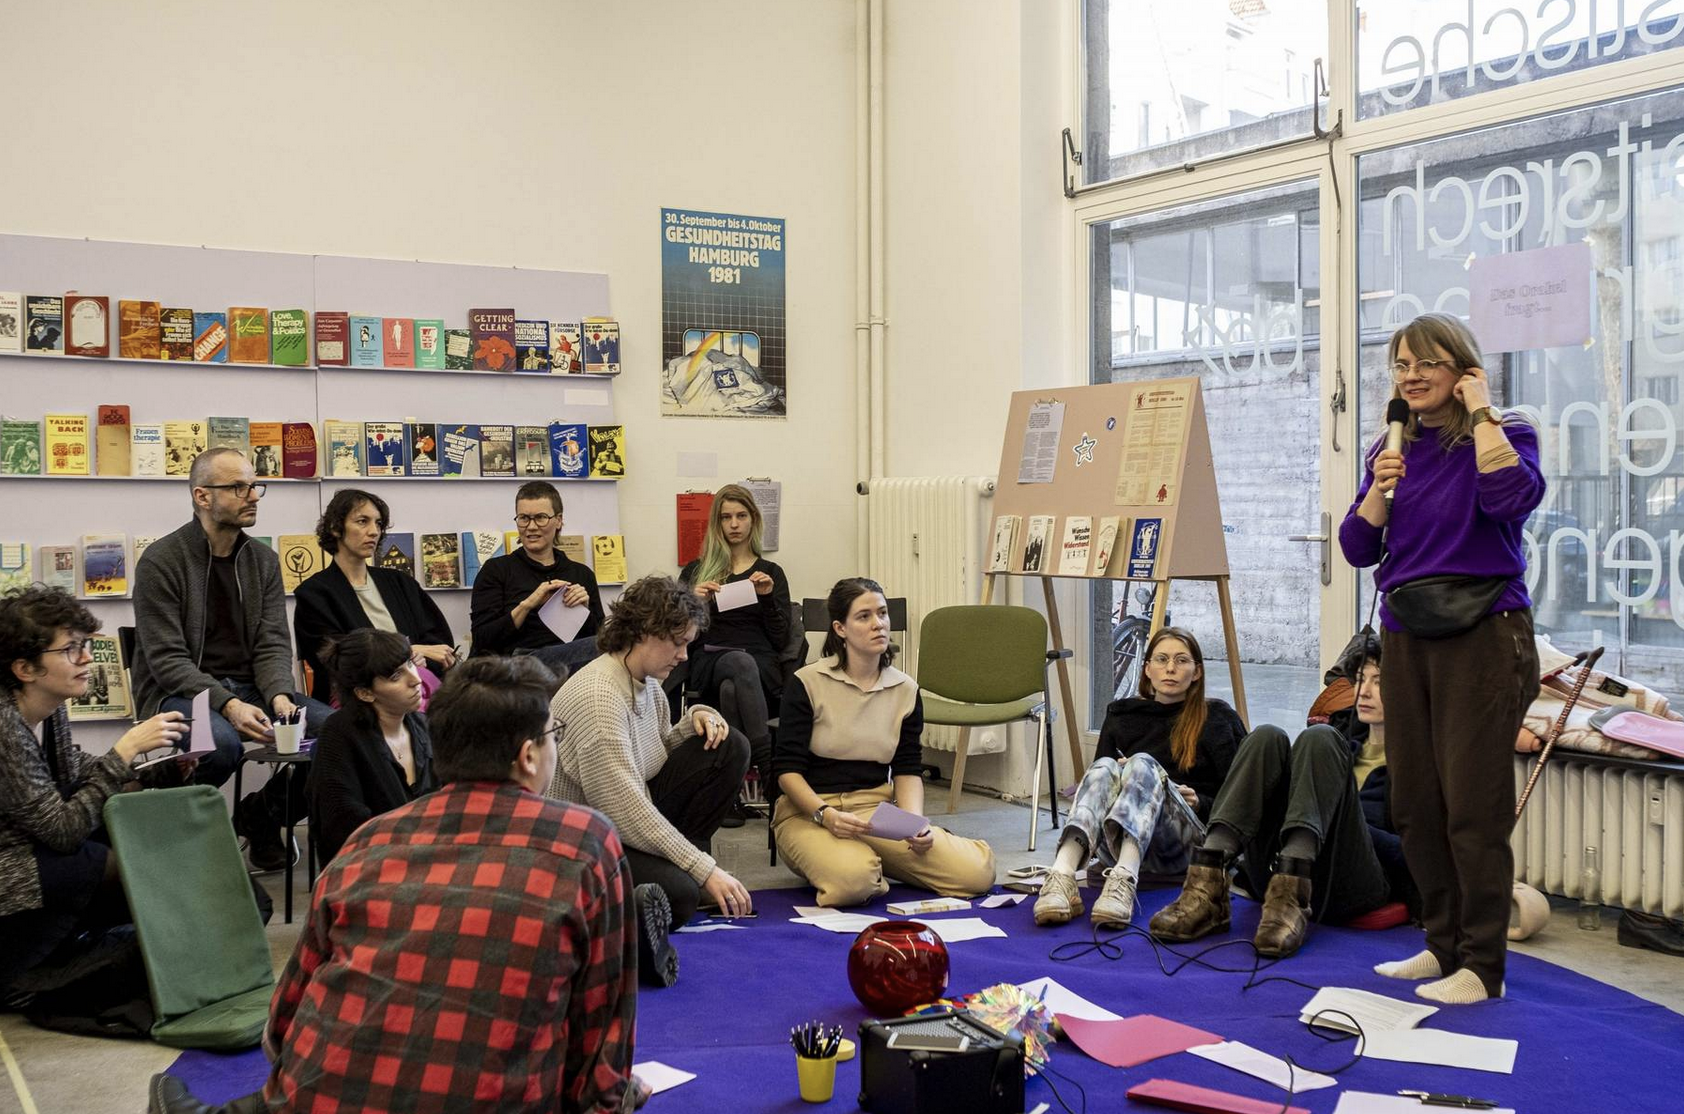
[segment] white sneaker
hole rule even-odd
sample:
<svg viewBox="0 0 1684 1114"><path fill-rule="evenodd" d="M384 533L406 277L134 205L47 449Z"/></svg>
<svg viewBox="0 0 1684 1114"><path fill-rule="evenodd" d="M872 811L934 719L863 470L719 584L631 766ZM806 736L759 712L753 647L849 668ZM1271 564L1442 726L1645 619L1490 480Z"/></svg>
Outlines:
<svg viewBox="0 0 1684 1114"><path fill-rule="evenodd" d="M1057 871L1051 871L1043 884L1033 909L1035 923L1040 926L1062 925L1081 915L1084 907L1073 875Z"/></svg>
<svg viewBox="0 0 1684 1114"><path fill-rule="evenodd" d="M1113 867L1105 871L1105 881L1100 895L1093 908L1092 919L1096 926L1127 926L1131 921L1135 903L1136 879L1120 867Z"/></svg>

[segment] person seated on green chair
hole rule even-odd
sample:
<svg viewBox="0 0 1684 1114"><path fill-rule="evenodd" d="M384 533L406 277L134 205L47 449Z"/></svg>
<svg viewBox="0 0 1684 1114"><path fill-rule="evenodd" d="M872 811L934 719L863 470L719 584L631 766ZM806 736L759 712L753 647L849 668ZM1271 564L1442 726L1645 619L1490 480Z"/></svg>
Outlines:
<svg viewBox="0 0 1684 1114"><path fill-rule="evenodd" d="M1181 875L1203 837L1213 798L1227 775L1245 728L1236 712L1224 701L1204 698L1203 654L1195 638L1182 628L1164 627L1148 641L1138 694L1109 704L1098 743L1098 755L1079 786L1052 865L1033 909L1036 925L1064 925L1084 911L1074 873L1095 857L1106 867L1104 885L1091 913L1095 926L1124 926L1131 922L1141 870L1157 875Z"/></svg>
<svg viewBox="0 0 1684 1114"><path fill-rule="evenodd" d="M888 606L880 584L866 578L847 578L835 584L826 602L830 623L821 660L799 670L783 697L774 763L780 794L771 820L777 849L792 870L815 885L819 906L857 905L887 892L889 877L951 897L970 897L989 891L995 880L995 856L986 841L961 838L932 825L904 840L871 836L872 817L885 802L922 816L925 790L921 774L923 707L917 682L891 665L897 649L889 642Z"/></svg>
<svg viewBox="0 0 1684 1114"><path fill-rule="evenodd" d="M342 706L326 722L315 746L310 775L310 814L322 863L331 860L354 831L366 821L437 789L432 766L432 748L425 717L419 710L422 688L419 672L426 660L404 635L367 627L328 640L319 650Z"/></svg>
<svg viewBox="0 0 1684 1114"><path fill-rule="evenodd" d="M327 1109L537 1111L589 1114L636 1109L648 1092L632 1075L638 946L633 884L620 839L608 819L592 809L544 797L557 762L556 736L563 726L549 712L555 677L540 661L527 657L473 657L453 668L428 708L441 789L368 821L354 833L319 878L297 945L278 980L262 1045L271 1065L265 1090L215 1108L200 1104L169 1074L152 1078L150 1114L282 1114Z"/></svg>
<svg viewBox="0 0 1684 1114"><path fill-rule="evenodd" d="M129 728L108 752L95 758L72 741L67 702L86 693L93 659L86 646L100 623L87 608L60 589L34 584L0 596L0 848L0 990L24 992L51 989L71 979L82 934L130 921L113 854L102 834L103 803L137 777L132 763L148 751L177 745L190 728L179 711L162 712ZM185 758L142 773L147 781L183 780L193 761Z"/></svg>
<svg viewBox="0 0 1684 1114"><path fill-rule="evenodd" d="M1330 688L1311 710L1311 724L1291 742L1281 728L1264 724L1247 736L1212 806L1207 834L1193 855L1181 895L1152 918L1149 930L1164 941L1188 941L1229 928L1229 868L1237 857L1249 892L1265 896L1254 943L1259 953L1276 959L1294 954L1304 942L1311 920L1343 923L1394 901L1419 904L1390 814L1389 783L1385 762L1379 640L1366 631L1348 647L1330 680ZM1317 713L1330 704L1323 723Z"/></svg>

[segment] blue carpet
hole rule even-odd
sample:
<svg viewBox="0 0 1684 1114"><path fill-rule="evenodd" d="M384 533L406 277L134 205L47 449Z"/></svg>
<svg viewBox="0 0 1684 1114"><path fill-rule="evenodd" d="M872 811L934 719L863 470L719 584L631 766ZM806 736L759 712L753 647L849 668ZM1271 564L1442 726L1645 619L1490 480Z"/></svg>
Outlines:
<svg viewBox="0 0 1684 1114"><path fill-rule="evenodd" d="M848 989L844 962L852 937L787 923L793 904L810 902L810 889L757 892L759 918L743 930L674 937L683 959L677 986L640 995L637 1060L658 1060L699 1077L652 1100L649 1111L802 1111L816 1108L799 1100L788 1029L814 1016L854 1029L867 1015ZM1294 1105L1330 1114L1342 1089L1389 1093L1405 1088L1475 1095L1529 1114L1560 1111L1673 1109L1684 1068L1684 1017L1564 968L1511 953L1505 999L1471 1007L1443 1007L1422 1026L1520 1041L1513 1076L1364 1059L1338 1076L1339 1086L1296 1096ZM1145 940L1124 938L1122 960L1090 954L1066 963L1046 958L1058 943L1089 939L1087 921L1055 929L1036 929L1028 900L1012 908L975 912L1005 929L1009 937L952 944L951 995L1047 975L1118 1014L1152 1013L1203 1028L1322 1070L1348 1061L1355 1039L1325 1042L1296 1020L1312 991L1277 981L1241 991L1248 976L1189 967L1170 979L1161 973ZM1349 986L1412 1000L1412 984L1373 975L1371 964L1412 954L1422 946L1418 929L1367 932L1317 927L1301 953L1267 971L1313 984ZM1285 1094L1261 1081L1182 1053L1126 1069L1108 1069L1063 1042L1055 1046L1052 1067L1085 1089L1089 1112L1145 1108L1122 1098L1127 1087L1151 1078L1169 1078L1276 1102ZM173 1067L202 1101L221 1101L258 1088L267 1072L260 1051L231 1056L186 1052ZM836 1096L821 1109L855 1110L859 1079L858 1059L838 1066ZM1182 948L1185 953L1227 939L1249 940L1257 922L1257 905L1236 897L1233 933ZM1250 948L1235 945L1209 957L1225 967L1250 966ZM1061 1109L1045 1079L1031 1079L1026 1091L1028 1109L1043 1101ZM1140 923L1174 897L1169 888L1141 894ZM1072 1109L1080 1109L1076 1088L1052 1079ZM897 890L868 910L883 913L883 902L926 895Z"/></svg>

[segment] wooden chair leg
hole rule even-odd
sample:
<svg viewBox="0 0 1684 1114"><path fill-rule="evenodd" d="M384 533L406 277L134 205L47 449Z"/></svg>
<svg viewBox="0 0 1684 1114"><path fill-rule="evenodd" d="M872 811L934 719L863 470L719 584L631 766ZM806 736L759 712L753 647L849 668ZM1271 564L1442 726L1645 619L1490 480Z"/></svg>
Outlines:
<svg viewBox="0 0 1684 1114"><path fill-rule="evenodd" d="M956 812L963 790L963 777L967 759L970 727L962 727L959 732L951 781L950 795L947 812L950 814Z"/></svg>

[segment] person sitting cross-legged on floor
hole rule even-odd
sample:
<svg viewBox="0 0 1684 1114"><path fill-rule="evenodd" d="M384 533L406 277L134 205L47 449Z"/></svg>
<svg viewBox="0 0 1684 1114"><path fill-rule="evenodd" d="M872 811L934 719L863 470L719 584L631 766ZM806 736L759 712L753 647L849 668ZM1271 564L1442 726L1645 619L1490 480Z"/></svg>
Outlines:
<svg viewBox="0 0 1684 1114"><path fill-rule="evenodd" d="M552 712L563 728L550 796L598 808L616 824L636 883L655 883L656 904L650 905L640 884L640 978L647 986L668 986L677 978L677 957L667 938L668 929L686 924L705 897L727 915L751 913L753 900L741 882L717 865L708 848L736 794L750 762L750 743L712 708L694 704L675 725L661 684L685 656L707 614L697 595L669 577L647 576L631 584L614 604L596 641L601 655L577 671L555 696Z"/></svg>
<svg viewBox="0 0 1684 1114"><path fill-rule="evenodd" d="M536 659L473 658L453 668L428 709L442 789L372 819L353 835L319 877L298 943L279 978L263 1043L271 1068L263 1091L215 1108L196 1103L179 1080L164 1073L151 1080L150 1114L282 1114L323 1110L555 1112L597 1114L635 1109L648 1094L631 1073L635 1027L637 951L631 880L619 838L606 818L591 809L542 797L556 763L556 723L548 709L555 676Z"/></svg>
<svg viewBox="0 0 1684 1114"><path fill-rule="evenodd" d="M1110 703L1098 743L1098 756L1079 786L1052 865L1033 909L1036 925L1064 925L1084 911L1074 873L1095 857L1106 866L1104 885L1091 913L1095 926L1122 926L1131 922L1141 870L1157 875L1184 874L1193 849L1202 841L1213 798L1227 774L1245 728L1235 711L1222 700L1204 698L1203 655L1193 635L1179 628L1165 626L1153 636L1146 648L1138 695Z"/></svg>
<svg viewBox="0 0 1684 1114"><path fill-rule="evenodd" d="M1150 930L1162 940L1187 941L1229 928L1229 868L1237 857L1249 892L1263 895L1263 909L1253 942L1261 955L1278 958L1294 954L1304 942L1311 920L1341 923L1393 902L1419 903L1390 816L1380 685L1379 640L1365 633L1348 650L1339 668L1355 685L1354 706L1330 713L1327 723L1310 726L1292 742L1280 728L1265 724L1247 736L1211 808L1209 828L1201 846L1194 851L1181 896L1151 919Z"/></svg>
<svg viewBox="0 0 1684 1114"><path fill-rule="evenodd" d="M772 820L775 843L791 869L815 885L819 906L861 904L888 891L888 877L958 898L985 893L995 882L995 858L986 841L961 838L932 825L904 840L871 836L873 814L886 802L922 816L925 791L921 775L922 702L916 681L891 665L897 648L890 644L887 604L881 586L867 578L848 578L835 585L826 600L830 622L821 660L799 670L783 697L774 763L780 792Z"/></svg>

